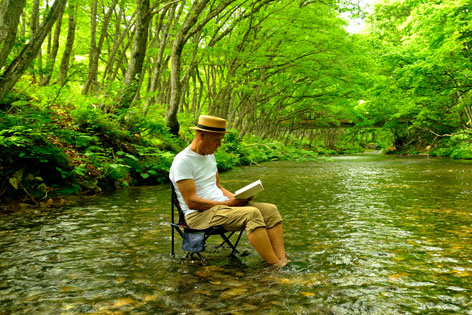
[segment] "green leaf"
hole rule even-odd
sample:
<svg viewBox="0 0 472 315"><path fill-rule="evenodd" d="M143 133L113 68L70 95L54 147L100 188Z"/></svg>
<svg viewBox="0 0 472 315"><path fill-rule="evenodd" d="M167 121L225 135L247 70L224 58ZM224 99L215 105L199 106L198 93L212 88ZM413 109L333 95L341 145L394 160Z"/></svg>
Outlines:
<svg viewBox="0 0 472 315"><path fill-rule="evenodd" d="M74 168L73 172L78 175L83 176L85 177L86 175L80 168L76 167L77 168Z"/></svg>
<svg viewBox="0 0 472 315"><path fill-rule="evenodd" d="M9 177L9 181L12 186L16 189L18 189L21 183L23 177L24 169L19 169L21 170L16 171L10 179Z"/></svg>
<svg viewBox="0 0 472 315"><path fill-rule="evenodd" d="M16 101L11 104L13 106L21 106L28 105L29 103L28 101L20 100L18 101Z"/></svg>
<svg viewBox="0 0 472 315"><path fill-rule="evenodd" d="M10 184L16 189L18 189L20 181L16 178L15 177L11 177L9 180Z"/></svg>
<svg viewBox="0 0 472 315"><path fill-rule="evenodd" d="M133 161L137 161L140 160L133 155L126 153L125 152L125 156L129 158L135 160Z"/></svg>

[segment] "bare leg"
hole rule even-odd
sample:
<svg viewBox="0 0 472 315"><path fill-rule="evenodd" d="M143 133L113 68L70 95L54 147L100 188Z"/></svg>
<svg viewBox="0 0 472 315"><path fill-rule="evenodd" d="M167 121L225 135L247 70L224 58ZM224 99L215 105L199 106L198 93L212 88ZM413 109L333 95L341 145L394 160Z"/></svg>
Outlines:
<svg viewBox="0 0 472 315"><path fill-rule="evenodd" d="M280 223L267 230L267 233L271 243L274 252L277 257L280 261L287 262L286 252L285 251L283 233L282 224Z"/></svg>
<svg viewBox="0 0 472 315"><path fill-rule="evenodd" d="M280 266L284 266L286 264L277 257L272 247L266 228L262 227L256 229L247 236L251 244L256 250L259 254L267 263Z"/></svg>

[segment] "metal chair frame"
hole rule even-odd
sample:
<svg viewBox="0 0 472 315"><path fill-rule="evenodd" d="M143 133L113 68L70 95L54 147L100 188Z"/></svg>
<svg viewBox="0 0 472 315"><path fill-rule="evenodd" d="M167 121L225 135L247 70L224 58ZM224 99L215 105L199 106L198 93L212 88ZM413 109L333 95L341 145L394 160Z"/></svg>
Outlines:
<svg viewBox="0 0 472 315"><path fill-rule="evenodd" d="M229 256L236 256L239 252L236 248L238 244L242 234L243 230L241 230L234 245L230 239L237 231L229 231L225 230L222 226L216 226L210 227L206 229L195 229L189 228L186 223L184 214L182 210L176 194L174 185L171 182L171 240L172 244L171 249L171 255L175 257L175 248L174 244L175 240L175 232L176 230L183 240L184 233L198 233L205 232L205 242L210 236L215 235L219 235L223 239L222 243L217 246L215 250L221 247L226 243L232 250ZM175 208L178 212L178 222L175 221ZM199 258L204 259L200 252L196 252ZM226 233L230 233L227 237Z"/></svg>

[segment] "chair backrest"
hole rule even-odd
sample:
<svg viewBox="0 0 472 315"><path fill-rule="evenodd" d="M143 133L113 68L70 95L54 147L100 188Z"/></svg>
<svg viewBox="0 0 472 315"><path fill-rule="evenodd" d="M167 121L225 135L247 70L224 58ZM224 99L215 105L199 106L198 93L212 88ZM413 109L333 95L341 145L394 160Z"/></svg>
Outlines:
<svg viewBox="0 0 472 315"><path fill-rule="evenodd" d="M177 224L184 227L188 227L185 220L185 216L183 212L178 199L177 196L174 185L171 182L172 200L171 198L172 207L171 212L172 210L172 221L174 224L174 207L177 208L179 217L178 222Z"/></svg>

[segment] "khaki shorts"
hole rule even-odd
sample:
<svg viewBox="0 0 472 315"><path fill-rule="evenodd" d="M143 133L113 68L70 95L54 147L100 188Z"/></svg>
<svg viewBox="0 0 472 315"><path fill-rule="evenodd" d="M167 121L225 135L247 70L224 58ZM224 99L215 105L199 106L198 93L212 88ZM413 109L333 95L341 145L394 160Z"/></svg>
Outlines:
<svg viewBox="0 0 472 315"><path fill-rule="evenodd" d="M186 223L190 228L199 229L204 229L213 226L221 225L225 229L228 231L237 231L246 229L248 235L258 228L263 227L269 229L283 221L276 206L269 203L262 203L250 202L247 206L241 207L216 206L204 211L193 212L185 217Z"/></svg>

